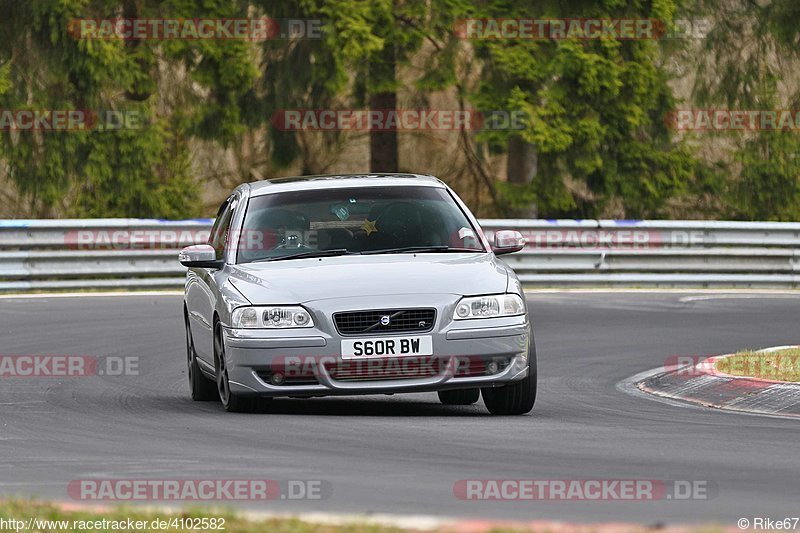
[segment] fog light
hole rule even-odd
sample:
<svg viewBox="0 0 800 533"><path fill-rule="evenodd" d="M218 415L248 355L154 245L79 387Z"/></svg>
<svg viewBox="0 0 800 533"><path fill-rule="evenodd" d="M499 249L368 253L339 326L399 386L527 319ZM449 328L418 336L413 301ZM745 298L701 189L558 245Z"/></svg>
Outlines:
<svg viewBox="0 0 800 533"><path fill-rule="evenodd" d="M496 361L491 361L486 364L486 373L489 374L496 374L499 370L499 363Z"/></svg>
<svg viewBox="0 0 800 533"><path fill-rule="evenodd" d="M276 372L271 376L270 380L273 385L281 385L284 383L285 379L284 375L280 372Z"/></svg>

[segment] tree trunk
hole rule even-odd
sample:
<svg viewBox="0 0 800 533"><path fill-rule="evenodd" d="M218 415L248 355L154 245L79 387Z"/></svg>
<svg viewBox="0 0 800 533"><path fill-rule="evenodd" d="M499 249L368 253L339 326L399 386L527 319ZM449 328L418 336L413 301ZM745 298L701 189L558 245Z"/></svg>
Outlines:
<svg viewBox="0 0 800 533"><path fill-rule="evenodd" d="M151 95L151 91L146 89L153 87L153 83L151 79L148 81L138 81L133 84L131 88L125 91L125 97L129 100L140 102L147 100ZM124 44L126 51L131 57L135 57L134 61L145 70L151 70L152 65L145 55L137 54L137 50L143 41L133 38L126 38ZM123 18L126 20L134 20L139 18L139 6L137 0L125 0L123 3Z"/></svg>
<svg viewBox="0 0 800 533"><path fill-rule="evenodd" d="M538 155L534 145L526 142L518 136L514 136L509 139L508 146L507 169L506 168L508 182L513 184L524 185L530 184L536 176ZM516 213L516 215L525 218L536 218L538 215L538 210L535 203Z"/></svg>
<svg viewBox="0 0 800 533"><path fill-rule="evenodd" d="M370 130L370 172L399 172L398 155L398 143L396 126L390 129L376 130ZM392 45L387 45L385 49L380 53L378 59L369 66L369 74L372 84L381 87L394 86L395 76L395 53ZM387 91L370 94L369 99L369 110L382 111L385 120L387 111L397 110L397 95L395 89Z"/></svg>

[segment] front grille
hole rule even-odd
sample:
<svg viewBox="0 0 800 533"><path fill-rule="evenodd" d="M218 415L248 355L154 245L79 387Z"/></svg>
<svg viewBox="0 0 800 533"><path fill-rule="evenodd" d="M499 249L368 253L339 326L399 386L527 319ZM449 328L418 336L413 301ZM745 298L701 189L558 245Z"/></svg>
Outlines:
<svg viewBox="0 0 800 533"><path fill-rule="evenodd" d="M332 380L347 382L378 381L429 378L443 374L452 362L450 357L422 356L424 357L380 358L326 361L322 363ZM463 356L455 358L457 362L454 369L454 378L478 377L492 375L487 368L488 362L493 361L497 364L497 368L493 373L500 373L508 367L510 359L506 357L485 358L481 356ZM270 370L257 370L258 377L266 383L281 386L297 386L320 385L312 370L306 369L302 371L281 372L282 379L279 385L272 382L274 372Z"/></svg>
<svg viewBox="0 0 800 533"><path fill-rule="evenodd" d="M433 328L436 316L436 309L390 309L334 313L334 320L336 327L340 334L347 335L413 332L417 333L428 332ZM389 316L389 325L381 324L381 318Z"/></svg>
<svg viewBox="0 0 800 533"><path fill-rule="evenodd" d="M442 357L427 356L423 357L385 358L378 358L324 363L326 369L331 378L337 381L355 382L360 381L378 381L429 378L441 375L447 370L452 361L450 357ZM507 368L510 362L508 358L496 358L486 359L480 356L455 357L454 378L480 377L490 375L487 365L491 360L497 364L497 368L493 373L498 374Z"/></svg>

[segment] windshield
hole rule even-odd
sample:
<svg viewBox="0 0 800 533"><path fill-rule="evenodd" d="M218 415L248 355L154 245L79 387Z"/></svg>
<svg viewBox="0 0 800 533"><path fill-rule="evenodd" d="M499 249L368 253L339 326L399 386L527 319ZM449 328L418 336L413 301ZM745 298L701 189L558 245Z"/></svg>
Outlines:
<svg viewBox="0 0 800 533"><path fill-rule="evenodd" d="M445 188L396 186L330 189L286 192L254 197L250 199L239 241L238 263L306 257L340 255L354 253L446 252L450 251L481 252L485 250L473 226Z"/></svg>

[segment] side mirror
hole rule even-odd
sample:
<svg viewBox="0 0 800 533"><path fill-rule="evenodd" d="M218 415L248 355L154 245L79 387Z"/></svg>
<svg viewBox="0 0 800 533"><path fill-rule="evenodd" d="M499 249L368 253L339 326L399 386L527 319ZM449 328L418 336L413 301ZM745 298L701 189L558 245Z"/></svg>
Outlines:
<svg viewBox="0 0 800 533"><path fill-rule="evenodd" d="M181 264L190 268L202 268L221 269L225 262L216 258L216 252L214 248L207 244L200 244L186 247L179 253L178 259Z"/></svg>
<svg viewBox="0 0 800 533"><path fill-rule="evenodd" d="M511 230L500 230L495 232L494 236L493 251L496 255L502 255L517 252L522 250L526 244L526 240L519 231Z"/></svg>

